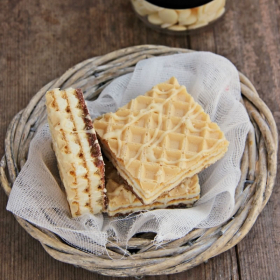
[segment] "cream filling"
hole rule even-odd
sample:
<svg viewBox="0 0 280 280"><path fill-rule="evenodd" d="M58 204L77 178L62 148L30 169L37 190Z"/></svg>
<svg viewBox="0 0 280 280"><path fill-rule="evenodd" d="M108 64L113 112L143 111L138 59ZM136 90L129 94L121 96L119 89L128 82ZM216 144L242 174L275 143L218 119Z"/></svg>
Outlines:
<svg viewBox="0 0 280 280"><path fill-rule="evenodd" d="M83 151L84 160L87 168L87 176L89 184L90 196L90 206L94 214L101 212L103 205L103 190L99 190L98 188L101 184L101 177L98 173L99 169L95 166L94 161L91 154L91 148L87 136L87 131L82 132L85 127L84 119L82 119L83 111L78 108L79 102L77 98L73 93L71 89L65 91L66 92L69 103L70 108L74 123L76 128L79 132L77 135L80 141L81 146L81 150ZM95 141L97 142L97 138ZM74 92L75 94L75 89Z"/></svg>
<svg viewBox="0 0 280 280"><path fill-rule="evenodd" d="M164 209L169 206L176 206L180 204L184 204L188 207L191 207L195 201L196 202L199 198L199 194L198 196L191 198L187 199L181 198L183 199L176 199L171 201L166 204L158 202L148 205L141 205L124 207L116 208L109 208L107 211L109 216L113 216L119 214L128 214L133 212L137 212L145 210L160 209Z"/></svg>

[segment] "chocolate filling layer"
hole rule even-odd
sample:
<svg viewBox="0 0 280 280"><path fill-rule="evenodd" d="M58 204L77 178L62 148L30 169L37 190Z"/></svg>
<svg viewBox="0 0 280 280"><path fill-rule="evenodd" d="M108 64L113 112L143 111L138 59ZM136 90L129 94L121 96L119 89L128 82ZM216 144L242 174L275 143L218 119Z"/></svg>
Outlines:
<svg viewBox="0 0 280 280"><path fill-rule="evenodd" d="M97 141L97 138L95 133L87 133L87 137L89 144L91 148L91 156L95 158L94 165L99 169L99 173L101 177L101 185L100 185L104 193L105 183L104 174L104 162L99 157L103 158L102 157L102 155L100 147ZM75 90L76 94L77 99L78 97L80 109L83 110L83 115L82 117L85 124L85 129L88 130L92 130L93 128L93 124L88 111L84 98L83 93L81 89L77 89ZM105 193L103 199L103 204L106 210L108 203Z"/></svg>

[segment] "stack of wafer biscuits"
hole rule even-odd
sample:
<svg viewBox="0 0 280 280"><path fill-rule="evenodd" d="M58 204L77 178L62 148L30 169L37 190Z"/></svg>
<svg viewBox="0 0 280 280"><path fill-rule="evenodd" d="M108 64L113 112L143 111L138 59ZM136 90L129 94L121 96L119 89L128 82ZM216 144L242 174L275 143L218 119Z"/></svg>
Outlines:
<svg viewBox="0 0 280 280"><path fill-rule="evenodd" d="M61 176L65 187L72 216L78 216L88 212L95 214L102 211L111 216L161 208L188 207L198 200L200 195L200 188L197 174L205 168L222 158L227 150L229 144L224 135L216 123L211 122L210 118L201 107L187 92L185 86L180 86L176 78L172 78L168 81L157 85L144 95L139 96L114 113L108 113L96 119L92 125L80 90L69 89L64 91L54 90L47 93L48 117ZM105 188L104 187L104 164L98 143L95 134L95 130L103 151L109 161L106 163Z"/></svg>
<svg viewBox="0 0 280 280"><path fill-rule="evenodd" d="M229 144L224 135L216 123L211 122L210 118L201 107L187 92L185 86L180 86L176 78L172 78L168 81L157 85L145 94L134 99L114 113L108 113L98 118L93 123L104 153L113 164L125 182L125 189L130 191L144 205L154 205L164 196L181 185L187 178L191 178L201 171L221 158L227 150ZM186 190L185 200L189 198ZM198 191L194 197L200 196Z"/></svg>
<svg viewBox="0 0 280 280"><path fill-rule="evenodd" d="M114 216L122 214L127 214L135 212L139 212L145 210L160 209L167 208L190 207L199 199L200 189L199 183L197 174L182 181L179 185L170 191L161 195L153 202L149 204L143 204L137 197L130 189L126 182L118 173L116 169L110 161L105 161L106 168L105 171L106 187L107 191L108 203L106 211L109 216Z"/></svg>

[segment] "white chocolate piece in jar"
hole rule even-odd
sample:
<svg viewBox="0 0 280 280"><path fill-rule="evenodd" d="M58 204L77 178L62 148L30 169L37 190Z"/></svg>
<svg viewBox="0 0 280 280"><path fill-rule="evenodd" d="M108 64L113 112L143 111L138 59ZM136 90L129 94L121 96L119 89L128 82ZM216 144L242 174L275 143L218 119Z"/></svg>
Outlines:
<svg viewBox="0 0 280 280"><path fill-rule="evenodd" d="M151 12L149 13L154 13L159 11L164 9L162 8L152 4L145 1L143 1L143 7L144 7L149 11Z"/></svg>
<svg viewBox="0 0 280 280"><path fill-rule="evenodd" d="M163 29L168 28L172 26L173 26L173 24L165 23L161 25L161 28L165 28Z"/></svg>
<svg viewBox="0 0 280 280"><path fill-rule="evenodd" d="M219 9L217 13L215 18L218 18L222 16L225 12L225 8L223 7Z"/></svg>
<svg viewBox="0 0 280 280"><path fill-rule="evenodd" d="M205 13L205 6L202 6L198 8L197 11L198 22L209 22L216 18L216 13L213 13L209 14Z"/></svg>
<svg viewBox="0 0 280 280"><path fill-rule="evenodd" d="M205 14L205 17L202 19L209 22L211 22L217 18L217 17L216 13L212 14Z"/></svg>
<svg viewBox="0 0 280 280"><path fill-rule="evenodd" d="M201 7L195 8L193 9L193 13L197 13L196 14L199 22L204 16L204 6L199 6Z"/></svg>
<svg viewBox="0 0 280 280"><path fill-rule="evenodd" d="M145 16L150 13L148 9L146 9L143 5L143 1L132 0L132 3L135 10L140 16Z"/></svg>
<svg viewBox="0 0 280 280"><path fill-rule="evenodd" d="M183 21L179 21L179 24L182 25L190 25L196 23L197 19L197 16L195 12L192 12L190 16L184 20Z"/></svg>
<svg viewBox="0 0 280 280"><path fill-rule="evenodd" d="M216 13L220 8L225 6L225 0L215 0L209 3L204 6L204 12L207 14L216 14Z"/></svg>
<svg viewBox="0 0 280 280"><path fill-rule="evenodd" d="M205 8L202 10L204 11L203 16L200 20L205 20L209 22L210 22L220 17L225 11L225 5L226 1L224 0L216 0L212 3L216 4L213 7L213 4L212 4L209 9L209 6L205 5Z"/></svg>
<svg viewBox="0 0 280 280"><path fill-rule="evenodd" d="M223 14L225 11L225 5L226 1L224 0L216 0L212 2L198 8L197 11L198 18L198 22L211 22L216 19L223 15Z"/></svg>
<svg viewBox="0 0 280 280"><path fill-rule="evenodd" d="M183 10L177 10L178 16L178 21L181 22L185 21L191 14L191 9L187 9Z"/></svg>
<svg viewBox="0 0 280 280"><path fill-rule="evenodd" d="M175 10L168 9L164 9L158 12L159 16L164 23L171 24L175 24L178 20L178 15Z"/></svg>
<svg viewBox="0 0 280 280"><path fill-rule="evenodd" d="M175 25L168 27L169 30L176 31L184 31L188 29L184 26L182 25L181 25Z"/></svg>
<svg viewBox="0 0 280 280"><path fill-rule="evenodd" d="M198 21L198 22L189 26L188 25L188 29L195 29L206 26L207 24L208 26L208 22L206 21Z"/></svg>
<svg viewBox="0 0 280 280"><path fill-rule="evenodd" d="M158 14L159 13L155 13L148 15L148 21L151 23L155 25L159 25L163 23L161 19Z"/></svg>

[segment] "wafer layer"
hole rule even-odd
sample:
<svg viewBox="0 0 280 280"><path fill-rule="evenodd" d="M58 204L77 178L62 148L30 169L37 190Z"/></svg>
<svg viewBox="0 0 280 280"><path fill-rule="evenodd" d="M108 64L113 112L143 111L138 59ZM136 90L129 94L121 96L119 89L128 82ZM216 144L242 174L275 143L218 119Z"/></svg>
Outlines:
<svg viewBox="0 0 280 280"><path fill-rule="evenodd" d="M150 204L146 205L142 204L141 201L128 189L130 188L117 172L115 168L111 163L106 161L106 171L105 173L108 202L107 212L109 216L113 216L123 214L127 214L140 211L172 207L188 207L192 206L194 202L198 200L200 195L200 188L197 174L190 178L187 178L176 187L167 193L161 195L157 200Z"/></svg>
<svg viewBox="0 0 280 280"><path fill-rule="evenodd" d="M81 90L70 89L64 90L54 89L46 93L46 102L48 114L48 120L53 142L53 146L57 159L61 178L65 188L70 209L73 217L79 216L86 213L91 213L95 214L101 212L104 205L104 164L100 149L92 123Z"/></svg>
<svg viewBox="0 0 280 280"><path fill-rule="evenodd" d="M94 126L103 146L105 152L123 177L133 189L133 191L142 202L146 204L152 203L164 192L171 190L187 177L191 177L218 160L224 155L228 147L228 142L217 124L212 122L202 108L187 92L185 87L180 85L174 77L169 80L154 87L143 96L139 96L120 109L115 113L107 113L94 121Z"/></svg>

